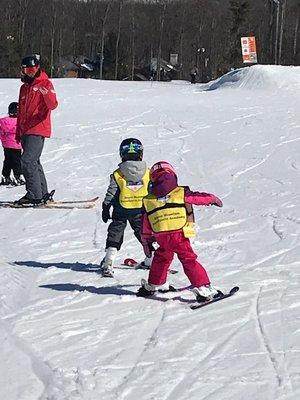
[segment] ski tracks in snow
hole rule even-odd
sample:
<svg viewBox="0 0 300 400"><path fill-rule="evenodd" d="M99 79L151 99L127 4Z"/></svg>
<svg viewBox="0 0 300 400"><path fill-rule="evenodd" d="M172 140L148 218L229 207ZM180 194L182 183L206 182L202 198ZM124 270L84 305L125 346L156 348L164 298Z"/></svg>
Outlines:
<svg viewBox="0 0 300 400"><path fill-rule="evenodd" d="M281 306L283 297L283 293L279 293L279 290L276 291L279 297L276 299L276 303L279 304L279 308L271 310L275 317L279 314L279 327L275 327L277 335L275 336L279 336L279 343L278 345L279 349L275 351L273 348L274 345L268 336L263 316L267 313L262 311L261 306L263 290L261 286L254 301L257 326L257 331L261 339L261 345L266 349L266 354L269 358L271 367L273 371L273 379L275 383L273 386L273 392L272 399L276 400L288 392L292 393L293 389L291 379L288 370L286 352L285 348L286 344L284 337L286 337L285 324L282 318L283 311ZM283 292L287 289L283 288Z"/></svg>
<svg viewBox="0 0 300 400"><path fill-rule="evenodd" d="M247 320L244 321L238 321L237 326L233 325L228 334L224 334L221 340L214 346L208 346L208 348L204 348L201 355L199 354L190 360L192 366L191 369L187 370L184 375L164 398L164 400L171 400L175 398L177 399L188 400L192 392L195 393L200 389L193 387L207 384L211 386L212 379L209 375L209 371L214 369L221 357L226 357L227 349L231 347L232 343L243 328L247 324ZM201 399L212 398L216 395L219 397L223 387L230 381L232 381L232 377L222 378L214 382L214 389L209 388L209 394L204 396L201 393ZM204 329L204 338L208 333ZM195 330L199 329L195 326Z"/></svg>
<svg viewBox="0 0 300 400"><path fill-rule="evenodd" d="M116 388L112 391L114 392L113 397L116 400L120 399L131 398L132 387L130 387L132 380L134 383L138 375L140 377L143 370L143 365L146 365L143 361L143 357L146 352L151 348L155 347L159 339L158 333L159 329L165 318L166 314L166 309L165 307L158 313L157 322L152 329L152 333L145 339L145 343L140 352L134 364L128 373L124 377L121 384Z"/></svg>

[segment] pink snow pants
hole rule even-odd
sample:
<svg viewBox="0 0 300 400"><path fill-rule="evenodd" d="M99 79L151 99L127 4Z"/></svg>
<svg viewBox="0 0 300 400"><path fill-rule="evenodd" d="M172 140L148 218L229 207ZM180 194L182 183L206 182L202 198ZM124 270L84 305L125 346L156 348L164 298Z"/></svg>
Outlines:
<svg viewBox="0 0 300 400"><path fill-rule="evenodd" d="M148 282L155 285L159 285L164 284L167 280L167 273L175 253L177 255L191 284L198 287L199 286L209 284L210 282L209 278L205 269L197 260L197 256L194 252L191 246L188 238L185 238L182 231L178 231L176 232L156 235L156 240L160 247L155 251L154 256L149 274Z"/></svg>

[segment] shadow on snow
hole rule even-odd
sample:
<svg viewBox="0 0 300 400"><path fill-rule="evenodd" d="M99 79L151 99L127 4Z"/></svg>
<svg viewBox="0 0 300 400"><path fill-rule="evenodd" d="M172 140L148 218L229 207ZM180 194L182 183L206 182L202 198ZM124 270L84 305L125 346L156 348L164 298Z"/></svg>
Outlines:
<svg viewBox="0 0 300 400"><path fill-rule="evenodd" d="M53 284L41 285L38 287L59 291L70 291L89 292L94 294L105 295L115 295L119 296L124 295L136 296L136 292L129 290L123 288L126 287L135 287L135 285L125 285L105 286L101 287L87 286L83 286L78 284L64 283L62 284ZM51 262L45 263L34 261L16 261L10 264L14 265L23 266L33 268L43 268L45 269L53 267L63 269L68 269L73 271L86 272L99 272L99 265L95 264L86 264L77 262L73 263L57 262ZM158 301L165 302L171 299L156 296L152 296L147 299ZM187 289L183 288L179 291ZM132 267L127 268L132 270Z"/></svg>
<svg viewBox="0 0 300 400"><path fill-rule="evenodd" d="M95 264L86 264L78 262L73 263L57 262L51 262L45 263L33 261L16 261L13 263L14 265L25 266L35 268L45 268L45 269L53 267L63 269L67 269L75 271L84 272L95 272L99 271L99 265Z"/></svg>
<svg viewBox="0 0 300 400"><path fill-rule="evenodd" d="M134 285L124 285L108 286L100 287L88 286L84 286L77 284L66 283L62 284L51 284L41 285L38 287L60 291L72 291L87 292L95 294L104 295L116 295L118 296L123 295L127 295L136 296L135 292L130 290L124 289L124 286L132 287Z"/></svg>

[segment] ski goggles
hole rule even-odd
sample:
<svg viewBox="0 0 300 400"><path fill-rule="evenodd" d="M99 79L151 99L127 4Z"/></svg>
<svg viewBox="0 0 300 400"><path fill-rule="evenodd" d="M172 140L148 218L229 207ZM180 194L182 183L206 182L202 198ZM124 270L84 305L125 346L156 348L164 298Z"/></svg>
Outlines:
<svg viewBox="0 0 300 400"><path fill-rule="evenodd" d="M31 66L27 67L25 66L21 66L21 70L22 74L27 75L33 75L38 71L39 67L40 66Z"/></svg>
<svg viewBox="0 0 300 400"><path fill-rule="evenodd" d="M120 150L120 155L129 154L141 153L143 150L143 146L140 144L135 143L131 143L127 145L123 145Z"/></svg>

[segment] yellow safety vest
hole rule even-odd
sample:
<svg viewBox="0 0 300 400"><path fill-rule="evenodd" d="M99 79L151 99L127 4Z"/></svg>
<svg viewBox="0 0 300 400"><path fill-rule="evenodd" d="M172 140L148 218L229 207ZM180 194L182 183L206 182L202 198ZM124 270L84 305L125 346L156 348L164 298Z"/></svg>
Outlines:
<svg viewBox="0 0 300 400"><path fill-rule="evenodd" d="M152 230L156 233L183 229L184 235L186 237L194 237L195 235L193 211L191 205L185 204L184 197L184 187L177 187L171 191L168 195L162 198L158 198L154 195L150 194L143 199L143 204L147 214Z"/></svg>
<svg viewBox="0 0 300 400"><path fill-rule="evenodd" d="M141 181L137 183L127 181L121 173L120 169L118 169L113 174L117 184L119 188L119 201L120 205L126 209L131 209L142 208L142 201L144 197L148 194L148 187L150 178L149 175L149 170L147 169Z"/></svg>

